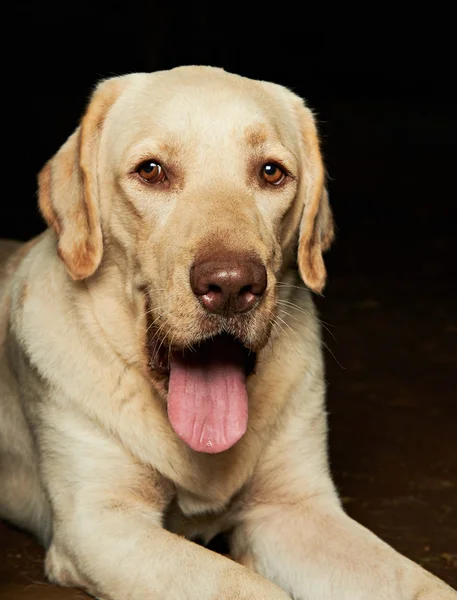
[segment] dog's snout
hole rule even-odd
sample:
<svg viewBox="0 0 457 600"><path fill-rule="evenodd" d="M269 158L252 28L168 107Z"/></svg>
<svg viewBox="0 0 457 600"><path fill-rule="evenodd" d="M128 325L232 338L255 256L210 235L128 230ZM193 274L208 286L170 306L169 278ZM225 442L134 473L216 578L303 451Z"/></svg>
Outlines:
<svg viewBox="0 0 457 600"><path fill-rule="evenodd" d="M248 311L254 307L265 292L267 285L267 275L266 268L259 260L246 255L225 254L225 256L213 257L209 259L196 261L191 269L190 276L191 287L194 293L208 312L230 316Z"/></svg>

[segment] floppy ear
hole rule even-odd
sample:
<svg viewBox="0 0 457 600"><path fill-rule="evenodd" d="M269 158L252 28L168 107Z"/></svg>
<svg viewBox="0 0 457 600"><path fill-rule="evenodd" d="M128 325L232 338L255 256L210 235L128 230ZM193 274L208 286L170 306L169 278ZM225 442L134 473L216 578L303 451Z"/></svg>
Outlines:
<svg viewBox="0 0 457 600"><path fill-rule="evenodd" d="M97 154L102 126L108 110L116 100L123 86L120 77L101 82L95 91L80 125L64 144L58 152L43 168L38 176L39 190L39 208L47 224L53 228L58 238L58 253L73 280L81 280L93 274L99 266L103 252L103 242L97 184Z"/></svg>
<svg viewBox="0 0 457 600"><path fill-rule="evenodd" d="M325 172L321 155L317 130L312 112L301 103L298 109L299 116L302 147L302 159L303 179L301 194L303 195L304 205L300 226L298 252L298 265L300 274L303 280L309 288L318 293L322 291L325 285L326 277L326 271L323 258L323 252L329 248L334 237L334 224L327 191L325 187Z"/></svg>

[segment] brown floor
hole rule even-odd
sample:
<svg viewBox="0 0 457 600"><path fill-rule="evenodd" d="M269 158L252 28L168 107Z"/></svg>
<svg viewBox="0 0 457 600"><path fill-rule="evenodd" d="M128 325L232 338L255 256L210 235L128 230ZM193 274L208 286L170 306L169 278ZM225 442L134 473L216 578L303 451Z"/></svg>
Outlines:
<svg viewBox="0 0 457 600"><path fill-rule="evenodd" d="M333 472L348 512L406 555L417 561L452 585L457 588L457 355L457 289L450 275L440 277L432 263L421 276L407 279L377 270L376 275L362 280L353 274L343 280L337 276L332 279L325 298L318 301L322 319L327 323L327 378L329 382L330 446ZM31 538L0 524L0 599L5 600L52 600L86 598L84 594L47 585L43 580L42 552ZM348 264L341 272L358 272ZM347 256L355 256L349 249Z"/></svg>

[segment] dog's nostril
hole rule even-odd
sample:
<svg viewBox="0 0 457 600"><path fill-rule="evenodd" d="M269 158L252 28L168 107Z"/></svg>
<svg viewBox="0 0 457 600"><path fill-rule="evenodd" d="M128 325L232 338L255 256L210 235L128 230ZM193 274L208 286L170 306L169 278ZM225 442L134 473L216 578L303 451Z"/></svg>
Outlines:
<svg viewBox="0 0 457 600"><path fill-rule="evenodd" d="M213 284L209 284L208 289L208 293L211 292L218 293L222 293L222 292L221 288L217 285Z"/></svg>

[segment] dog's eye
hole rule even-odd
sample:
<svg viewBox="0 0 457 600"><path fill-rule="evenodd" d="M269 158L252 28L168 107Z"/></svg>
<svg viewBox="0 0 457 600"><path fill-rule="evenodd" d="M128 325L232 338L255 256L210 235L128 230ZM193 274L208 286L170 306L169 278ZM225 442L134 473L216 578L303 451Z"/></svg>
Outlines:
<svg viewBox="0 0 457 600"><path fill-rule="evenodd" d="M282 183L286 176L285 171L277 164L272 162L265 164L262 168L261 175L265 182L272 185L278 185Z"/></svg>
<svg viewBox="0 0 457 600"><path fill-rule="evenodd" d="M165 173L162 167L158 162L151 160L147 160L142 163L138 166L137 171L141 178L148 183L160 183L166 178Z"/></svg>

